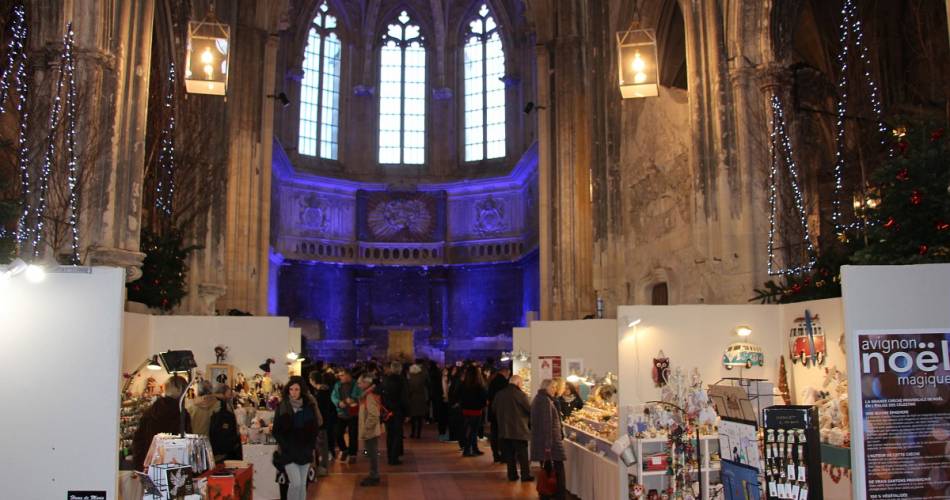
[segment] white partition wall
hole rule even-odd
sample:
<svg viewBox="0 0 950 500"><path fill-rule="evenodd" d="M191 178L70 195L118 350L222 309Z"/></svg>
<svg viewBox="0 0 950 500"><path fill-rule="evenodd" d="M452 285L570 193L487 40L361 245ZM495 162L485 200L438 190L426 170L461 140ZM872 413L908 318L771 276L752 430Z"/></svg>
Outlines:
<svg viewBox="0 0 950 500"><path fill-rule="evenodd" d="M529 328L530 339L527 343L518 342L518 345L527 345L531 354L531 374L533 393L541 383L539 356L560 356L562 360L562 376L567 377L567 360L572 359L581 360L585 371L589 369L601 376L609 371L616 374L618 370L617 343L616 333L618 320L610 319L558 321L532 321Z"/></svg>
<svg viewBox="0 0 950 500"><path fill-rule="evenodd" d="M853 475L853 498L869 498L865 490L866 473L864 447L864 427L861 394L862 388L860 360L857 338L859 332L877 330L923 332L927 330L950 331L950 264L913 266L846 266L842 268L842 279L848 359L849 405L852 436L851 458ZM928 397L937 396L947 401L950 387L944 384L931 388L934 392L912 391ZM895 478L890 489L899 495L906 485ZM945 482L946 477L935 468L936 477ZM908 410L914 407L912 403L905 406ZM940 364L949 362L941 357ZM939 431L935 428L933 433L936 437Z"/></svg>
<svg viewBox="0 0 950 500"><path fill-rule="evenodd" d="M289 328L289 319L284 317L228 316L152 316L125 312L126 331L125 336L127 346L124 355L125 371L132 371L144 358L165 350L192 350L199 370L205 371L208 364L215 363L214 346L223 345L229 348L226 363L233 365L236 372L242 372L249 378L261 370L257 367L269 357L277 362L271 366L274 381L286 381L288 370L286 355L290 349L300 352L300 328ZM164 371L148 373L161 383L167 376ZM140 389L145 380L140 376L134 383L133 388Z"/></svg>
<svg viewBox="0 0 950 500"><path fill-rule="evenodd" d="M847 372L845 353L839 344L839 340L844 333L844 319L842 298L827 299L780 305L781 315L781 354L785 356L789 387L792 404L801 404L802 391L807 388L821 389L825 379L825 367L833 367L842 372ZM823 364L815 366L810 363L806 366L799 362L793 363L790 358L788 342L789 331L795 324L795 319L804 316L804 310L808 310L813 317L817 315L825 336L826 346L826 358Z"/></svg>
<svg viewBox="0 0 950 500"><path fill-rule="evenodd" d="M42 283L29 283L22 274L0 285L0 378L5 381L0 387L0 398L3 402L3 441L0 456L0 483L3 489L2 497L13 499L64 499L69 491L103 491L108 499L116 498L118 451L120 368L122 353L122 316L125 276L123 268L92 268L60 268L65 272L50 273Z"/></svg>

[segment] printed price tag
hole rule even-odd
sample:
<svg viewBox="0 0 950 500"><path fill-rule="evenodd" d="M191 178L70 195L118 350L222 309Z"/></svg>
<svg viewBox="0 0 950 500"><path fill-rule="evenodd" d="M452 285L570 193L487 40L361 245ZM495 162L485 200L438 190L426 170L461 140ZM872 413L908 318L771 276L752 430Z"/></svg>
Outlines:
<svg viewBox="0 0 950 500"><path fill-rule="evenodd" d="M800 490L798 500L807 500L808 498L808 491L807 487L805 487Z"/></svg>
<svg viewBox="0 0 950 500"><path fill-rule="evenodd" d="M800 486L797 484L792 487L792 490L790 498L795 499L799 498L800 490Z"/></svg>
<svg viewBox="0 0 950 500"><path fill-rule="evenodd" d="M777 488L777 484L774 482L770 482L769 484L769 488L770 496L775 497L779 496L778 495Z"/></svg>
<svg viewBox="0 0 950 500"><path fill-rule="evenodd" d="M804 482L808 481L807 480L807 476L806 467L802 465L801 464L798 468L798 480Z"/></svg>
<svg viewBox="0 0 950 500"><path fill-rule="evenodd" d="M789 480L795 480L796 476L795 470L795 466L792 464L788 464L787 467L787 476Z"/></svg>

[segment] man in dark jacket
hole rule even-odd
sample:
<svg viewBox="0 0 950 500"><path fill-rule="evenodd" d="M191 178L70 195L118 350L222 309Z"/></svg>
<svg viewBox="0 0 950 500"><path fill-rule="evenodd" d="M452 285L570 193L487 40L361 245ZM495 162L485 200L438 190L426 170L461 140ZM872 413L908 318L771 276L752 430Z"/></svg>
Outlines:
<svg viewBox="0 0 950 500"><path fill-rule="evenodd" d="M382 378L380 386L380 394L382 403L393 415L385 422L387 459L389 465L401 465L400 457L403 453L404 430L403 426L408 410L408 390L406 381L402 375L402 364L397 361L393 361Z"/></svg>
<svg viewBox="0 0 950 500"><path fill-rule="evenodd" d="M214 388L213 394L220 402L220 408L211 415L209 426L209 438L215 458L215 462L219 463L225 460L243 460L242 444L236 418L231 406L233 391L224 383L218 383Z"/></svg>
<svg viewBox="0 0 950 500"><path fill-rule="evenodd" d="M509 481L518 481L517 466L520 466L522 481L534 481L530 471L530 463L528 457L528 441L530 437L529 423L531 414L531 405L527 395L522 390L523 381L520 376L515 375L510 378L508 385L496 394L491 407L497 424L497 430L503 457L506 461Z"/></svg>
<svg viewBox="0 0 950 500"><path fill-rule="evenodd" d="M510 371L506 368L502 368L494 375L489 384L488 389L488 404L490 409L495 395L509 384ZM503 455L498 436L498 424L493 411L488 412L490 427L490 446L495 464L503 461Z"/></svg>
<svg viewBox="0 0 950 500"><path fill-rule="evenodd" d="M143 471L145 457L155 435L161 433L180 433L181 415L179 408L179 398L186 389L188 384L186 380L179 376L172 376L164 383L164 396L158 398L143 414L133 437L133 457L135 470ZM185 409L185 432L191 432L190 417Z"/></svg>

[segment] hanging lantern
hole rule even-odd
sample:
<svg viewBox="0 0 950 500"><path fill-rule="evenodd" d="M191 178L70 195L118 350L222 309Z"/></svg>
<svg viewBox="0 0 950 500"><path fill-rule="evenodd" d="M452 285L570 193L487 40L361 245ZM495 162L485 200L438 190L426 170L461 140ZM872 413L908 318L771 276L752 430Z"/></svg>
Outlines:
<svg viewBox="0 0 950 500"><path fill-rule="evenodd" d="M185 69L185 77L186 91L190 93L217 95L225 95L228 81L229 47L229 39L230 31L229 26L218 22L212 10L204 21L189 21L189 27Z"/></svg>
<svg viewBox="0 0 950 500"><path fill-rule="evenodd" d="M648 29L635 29L617 33L618 49L619 85L623 99L630 98L653 97L658 95L658 68L657 49L655 31Z"/></svg>

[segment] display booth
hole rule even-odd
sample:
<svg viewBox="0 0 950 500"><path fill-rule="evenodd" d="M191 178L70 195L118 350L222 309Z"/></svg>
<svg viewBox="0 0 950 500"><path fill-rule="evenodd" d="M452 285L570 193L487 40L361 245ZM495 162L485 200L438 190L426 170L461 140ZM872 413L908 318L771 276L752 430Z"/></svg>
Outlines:
<svg viewBox="0 0 950 500"><path fill-rule="evenodd" d="M847 455L849 442L846 365L843 337L842 298L778 305L722 305L624 306L618 307L619 409L620 432L611 438L629 440L630 457L618 478L621 498L631 498L642 489L642 498L671 487L674 474L680 474L678 487L686 491L686 497L726 498L730 482L757 482L762 498L768 496L769 483L777 483L774 498L800 497L848 500L850 462L840 458ZM806 439L804 427L781 431L784 463L750 448L748 453L733 444L744 440L756 443L764 433L763 410L787 404L813 406L817 414L813 423L816 438ZM800 477L776 472L778 464L807 467ZM679 436L673 442L670 429L689 428L689 437ZM768 472L774 472L775 479L765 481ZM683 469L669 465L679 460ZM732 449L719 449L724 442ZM701 434L696 446L695 431Z"/></svg>
<svg viewBox="0 0 950 500"><path fill-rule="evenodd" d="M287 317L213 316L154 316L125 312L123 364L125 380L120 427L123 460L120 467L131 463L128 446L138 420L169 374L164 370L152 371L144 368L155 354L171 350L191 351L196 361L193 376L244 388L237 391L239 406L235 410L243 445L244 463L233 464L229 475L215 474L196 484L213 491L241 491L252 487L255 498L278 498L279 493L271 458L276 447L268 429L273 417L273 408L279 388L291 375L300 373L302 358L288 359L288 353L300 353L301 343L300 328L290 328ZM140 482L131 471L120 474L121 492L125 498L140 498ZM172 435L167 442L178 444ZM164 465L156 463L156 471Z"/></svg>
<svg viewBox="0 0 950 500"><path fill-rule="evenodd" d="M566 487L571 493L584 499L615 498L619 495L615 478L619 473L617 462L610 449L612 443L603 437L614 432L617 422L615 404L617 362L616 319L597 319L570 321L532 321L528 328L514 328L513 333L513 351L507 354L511 359L514 372L526 380L525 389L533 398L541 381L546 378L561 377L573 383L585 402L584 408L573 413L564 423L566 463Z"/></svg>
<svg viewBox="0 0 950 500"><path fill-rule="evenodd" d="M122 311L124 302L125 274L121 268L60 267L48 270L44 280L34 284L23 274L7 278L0 276L0 375L7 382L0 387L0 397L4 402L4 452L0 454L0 477L4 498L68 498L69 493L90 492L88 498L116 498L119 442L119 398L122 349Z"/></svg>

